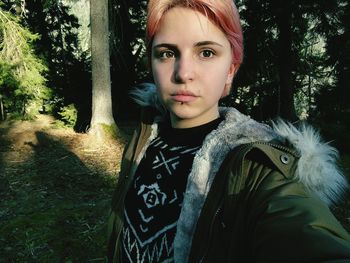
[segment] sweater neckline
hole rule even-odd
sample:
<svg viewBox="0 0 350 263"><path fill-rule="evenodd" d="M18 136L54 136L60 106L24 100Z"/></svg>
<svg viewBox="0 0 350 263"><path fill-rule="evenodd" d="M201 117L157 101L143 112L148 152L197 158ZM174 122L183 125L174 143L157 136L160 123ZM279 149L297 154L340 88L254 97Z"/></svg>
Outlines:
<svg viewBox="0 0 350 263"><path fill-rule="evenodd" d="M163 138L169 145L184 146L198 146L202 144L206 136L212 131L217 128L220 123L223 119L222 117L218 117L217 119L201 125L189 128L172 128L169 120L159 125L159 136Z"/></svg>

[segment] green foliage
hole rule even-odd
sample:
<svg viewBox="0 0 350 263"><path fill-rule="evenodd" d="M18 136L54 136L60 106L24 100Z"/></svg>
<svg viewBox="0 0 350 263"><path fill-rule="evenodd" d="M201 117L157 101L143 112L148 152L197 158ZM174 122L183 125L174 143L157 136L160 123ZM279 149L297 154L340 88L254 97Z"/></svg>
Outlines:
<svg viewBox="0 0 350 263"><path fill-rule="evenodd" d="M18 82L15 75L13 74L14 72L14 66L12 66L6 62L2 61L0 61L0 91L4 93L8 93L11 91L9 90L13 90L18 86Z"/></svg>
<svg viewBox="0 0 350 263"><path fill-rule="evenodd" d="M76 123L77 119L77 110L74 105L75 104L71 104L66 106L61 107L60 111L58 113L65 125L69 127L74 127Z"/></svg>
<svg viewBox="0 0 350 263"><path fill-rule="evenodd" d="M39 36L30 32L28 29L22 26L18 17L0 8L0 39L2 40L0 44L0 74L0 92L5 98L5 104L8 111L15 115L21 114L22 116L31 118L37 114L41 105L40 102L44 99L50 98L51 94L50 90L46 86L46 80L44 76L47 68L43 61L35 54L33 46L33 41L37 40Z"/></svg>
<svg viewBox="0 0 350 263"><path fill-rule="evenodd" d="M59 103L56 99L50 101L53 106L54 115L57 115L63 105L74 104L79 112L78 126L86 126L85 118L90 120L91 114L91 73L89 61L88 52L83 52L83 49L79 41L78 34L81 30L77 17L73 14L70 6L77 1L71 1L61 0L57 1L49 0L34 0L26 2L27 15L24 19L30 30L41 35L41 38L35 42L37 52L44 58L47 63L48 68L47 75L47 85L51 88L55 98L60 98ZM68 6L68 2L73 3Z"/></svg>

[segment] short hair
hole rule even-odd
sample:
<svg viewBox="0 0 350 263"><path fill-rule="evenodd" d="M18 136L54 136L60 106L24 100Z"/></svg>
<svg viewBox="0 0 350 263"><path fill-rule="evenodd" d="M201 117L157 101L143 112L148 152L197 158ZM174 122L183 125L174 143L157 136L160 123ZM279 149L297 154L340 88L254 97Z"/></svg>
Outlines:
<svg viewBox="0 0 350 263"><path fill-rule="evenodd" d="M243 60L243 37L239 14L237 8L232 0L150 0L148 4L148 11L146 33L146 45L148 58L150 62L152 51L152 43L161 19L167 11L174 7L178 6L192 9L198 11L204 15L224 32L231 46L232 52L232 61L236 66L236 71Z"/></svg>

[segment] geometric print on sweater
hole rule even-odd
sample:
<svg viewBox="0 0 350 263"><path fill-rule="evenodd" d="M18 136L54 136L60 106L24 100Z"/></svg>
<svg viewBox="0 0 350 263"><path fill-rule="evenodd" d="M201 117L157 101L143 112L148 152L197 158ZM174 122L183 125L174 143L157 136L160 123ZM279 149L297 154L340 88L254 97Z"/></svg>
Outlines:
<svg viewBox="0 0 350 263"><path fill-rule="evenodd" d="M136 171L133 183L126 195L124 213L124 224L122 232L122 238L123 262L134 262L138 263L149 262L173 262L173 257L174 249L173 244L176 232L177 222L181 211L181 207L188 177L193 161L194 156L201 146L201 141L199 145L181 146L172 146L159 136L151 142Z"/></svg>

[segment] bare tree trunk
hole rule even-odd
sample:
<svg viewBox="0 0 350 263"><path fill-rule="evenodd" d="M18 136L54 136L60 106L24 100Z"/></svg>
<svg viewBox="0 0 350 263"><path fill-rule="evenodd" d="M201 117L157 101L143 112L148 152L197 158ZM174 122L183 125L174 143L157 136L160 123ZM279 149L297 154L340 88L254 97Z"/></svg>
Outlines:
<svg viewBox="0 0 350 263"><path fill-rule="evenodd" d="M22 117L25 117L26 115L26 106L27 104L25 100L23 98L22 105Z"/></svg>
<svg viewBox="0 0 350 263"><path fill-rule="evenodd" d="M0 93L0 120L5 120L4 106L3 103L2 96Z"/></svg>
<svg viewBox="0 0 350 263"><path fill-rule="evenodd" d="M116 128L112 110L112 105L110 73L109 39L108 18L108 0L90 0L91 33L92 79L92 115L90 133L97 135L98 138L104 137L103 129L101 126L105 125Z"/></svg>
<svg viewBox="0 0 350 263"><path fill-rule="evenodd" d="M281 1L280 4L281 4L279 12L277 15L277 24L279 31L279 47L280 51L279 56L279 72L280 82L277 113L283 118L290 120L297 120L296 113L294 103L294 90L292 78L292 26L291 22L292 18L292 6L290 1Z"/></svg>
<svg viewBox="0 0 350 263"><path fill-rule="evenodd" d="M312 101L312 86L311 77L309 74L308 79L308 113L309 117L311 113Z"/></svg>

